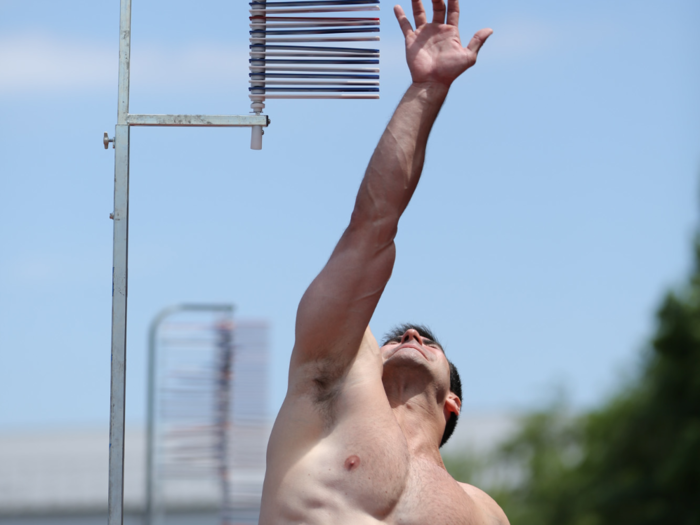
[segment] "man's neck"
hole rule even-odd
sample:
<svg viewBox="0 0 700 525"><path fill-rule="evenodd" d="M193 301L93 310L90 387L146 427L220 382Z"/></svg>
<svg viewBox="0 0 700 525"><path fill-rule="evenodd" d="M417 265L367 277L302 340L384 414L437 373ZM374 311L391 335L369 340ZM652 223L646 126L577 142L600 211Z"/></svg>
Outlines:
<svg viewBox="0 0 700 525"><path fill-rule="evenodd" d="M405 436L411 456L426 459L444 467L439 450L439 445L442 435L444 417L441 406L438 402L435 385L429 384L426 388L418 389L414 381L396 383L385 381L384 386L395 417Z"/></svg>

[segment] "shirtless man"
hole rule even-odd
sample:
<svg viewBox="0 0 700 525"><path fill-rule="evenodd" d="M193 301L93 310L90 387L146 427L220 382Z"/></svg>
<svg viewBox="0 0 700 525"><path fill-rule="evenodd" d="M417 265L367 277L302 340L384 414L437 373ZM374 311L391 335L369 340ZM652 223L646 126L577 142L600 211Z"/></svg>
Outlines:
<svg viewBox="0 0 700 525"><path fill-rule="evenodd" d="M420 327L407 327L380 348L367 326L393 270L397 224L420 179L428 136L453 80L475 63L479 49L492 32L489 28L478 31L465 49L461 46L458 29L459 6L456 0L433 0L433 21L429 24L421 0L413 0L415 31L399 5L394 10L406 40L406 57L413 81L380 139L359 189L351 220L323 270L308 288L298 307L295 344L290 363L288 392L273 429L268 448L260 524L360 525L367 524L438 525L508 525L507 517L492 499L475 487L455 481L446 471L439 450L448 420L458 417L461 405L459 388L450 388L450 366L441 347Z"/></svg>

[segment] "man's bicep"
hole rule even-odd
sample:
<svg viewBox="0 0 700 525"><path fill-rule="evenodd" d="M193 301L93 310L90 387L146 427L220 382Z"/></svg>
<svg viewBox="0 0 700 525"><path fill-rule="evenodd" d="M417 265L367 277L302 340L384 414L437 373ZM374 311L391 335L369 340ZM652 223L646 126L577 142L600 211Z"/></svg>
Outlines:
<svg viewBox="0 0 700 525"><path fill-rule="evenodd" d="M349 363L357 352L363 335L392 272L395 256L395 248L392 240L383 244L374 243L360 232L350 232L346 231L326 265L306 291L299 305L296 323L296 337L293 362L299 364L310 360L329 359L341 365Z"/></svg>

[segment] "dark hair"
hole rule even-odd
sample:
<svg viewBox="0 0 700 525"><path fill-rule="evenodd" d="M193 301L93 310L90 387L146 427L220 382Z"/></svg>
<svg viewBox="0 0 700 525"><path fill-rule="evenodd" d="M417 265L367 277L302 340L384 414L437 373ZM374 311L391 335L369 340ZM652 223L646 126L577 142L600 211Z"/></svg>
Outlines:
<svg viewBox="0 0 700 525"><path fill-rule="evenodd" d="M424 325L409 323L403 323L392 328L384 337L382 344L383 346L392 341L401 338L406 331L410 329L414 329L419 333L421 337L429 339L438 344L445 354L444 348L430 329ZM461 401L462 397L462 389L460 376L454 364L448 359L450 374L450 391L456 395ZM456 413L452 413L446 424L444 432L441 440L440 447L445 444L453 433L459 417Z"/></svg>

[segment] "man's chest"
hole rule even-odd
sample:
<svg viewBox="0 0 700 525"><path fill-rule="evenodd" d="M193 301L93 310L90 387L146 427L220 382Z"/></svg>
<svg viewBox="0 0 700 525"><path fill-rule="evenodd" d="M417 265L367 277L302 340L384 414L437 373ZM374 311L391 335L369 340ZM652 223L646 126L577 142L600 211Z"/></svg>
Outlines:
<svg viewBox="0 0 700 525"><path fill-rule="evenodd" d="M358 426L343 443L338 446L331 460L320 461L324 465L335 465L336 468L319 469L319 481L339 499L339 508L353 509L374 519L381 523L406 525L430 523L434 525L476 525L481 523L478 517L479 513L474 502L454 479L438 464L413 457L409 454L405 439L399 428L395 433L391 427L367 427Z"/></svg>

